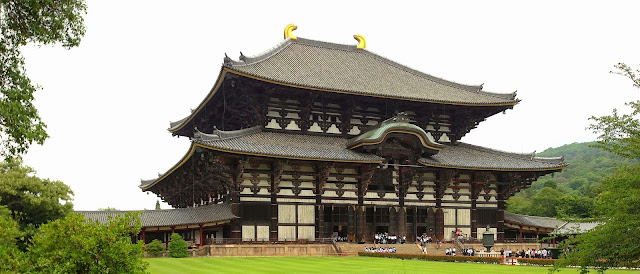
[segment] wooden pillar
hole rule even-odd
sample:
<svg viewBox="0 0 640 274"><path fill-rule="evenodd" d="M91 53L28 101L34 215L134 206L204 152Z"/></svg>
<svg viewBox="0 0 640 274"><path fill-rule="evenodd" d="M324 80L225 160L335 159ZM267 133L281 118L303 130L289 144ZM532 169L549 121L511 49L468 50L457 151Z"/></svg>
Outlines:
<svg viewBox="0 0 640 274"><path fill-rule="evenodd" d="M242 236L241 229L242 219L241 212L240 195L242 180L243 182L242 176L244 172L244 162L242 159L238 159L236 163L232 180L233 185L230 196L231 200L232 214L239 218L231 222L231 238L240 239Z"/></svg>
<svg viewBox="0 0 640 274"><path fill-rule="evenodd" d="M277 195L279 191L279 184L283 170L283 161L277 160L272 163L271 168L270 197L271 214L271 218L269 228L269 239L273 242L278 240L278 210Z"/></svg>
<svg viewBox="0 0 640 274"><path fill-rule="evenodd" d="M350 204L347 208L348 219L347 232L347 236L349 241L351 241L355 239L355 224L356 214L355 210L356 206Z"/></svg>
<svg viewBox="0 0 640 274"><path fill-rule="evenodd" d="M471 185L471 214L470 219L471 217L471 236L474 240L478 238L477 231L477 201L481 187L476 183L472 180Z"/></svg>
<svg viewBox="0 0 640 274"><path fill-rule="evenodd" d="M519 226L519 241L522 241L523 236L522 235L522 226Z"/></svg>
<svg viewBox="0 0 640 274"><path fill-rule="evenodd" d="M203 246L203 240L204 242L203 235L203 226L204 225L200 224L199 225L200 241L199 246Z"/></svg>
<svg viewBox="0 0 640 274"><path fill-rule="evenodd" d="M497 237L499 241L503 241L504 239L504 218L505 204L506 206L505 199L503 194L502 188L499 184L497 187L498 192L497 195Z"/></svg>
<svg viewBox="0 0 640 274"><path fill-rule="evenodd" d="M324 192L324 186L329 176L332 164L326 163L321 163L316 166L316 173L314 187L315 187L314 192L316 194L315 205L315 212L316 210L315 219L315 238L328 238L330 235L326 235L326 231L324 221L324 207L322 204L322 195Z"/></svg>

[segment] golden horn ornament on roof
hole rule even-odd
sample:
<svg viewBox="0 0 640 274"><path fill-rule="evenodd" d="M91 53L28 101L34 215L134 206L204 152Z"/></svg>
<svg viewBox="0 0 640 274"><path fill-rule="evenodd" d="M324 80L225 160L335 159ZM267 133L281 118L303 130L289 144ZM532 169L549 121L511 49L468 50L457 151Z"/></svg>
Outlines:
<svg viewBox="0 0 640 274"><path fill-rule="evenodd" d="M286 26L284 30L284 39L288 39L289 38L293 40L297 39L297 36L293 35L292 32L297 29L297 26L293 24L290 24Z"/></svg>
<svg viewBox="0 0 640 274"><path fill-rule="evenodd" d="M358 41L358 45L356 46L358 49L362 49L366 48L366 41L364 37L365 36L359 35L361 34L357 34L352 37Z"/></svg>

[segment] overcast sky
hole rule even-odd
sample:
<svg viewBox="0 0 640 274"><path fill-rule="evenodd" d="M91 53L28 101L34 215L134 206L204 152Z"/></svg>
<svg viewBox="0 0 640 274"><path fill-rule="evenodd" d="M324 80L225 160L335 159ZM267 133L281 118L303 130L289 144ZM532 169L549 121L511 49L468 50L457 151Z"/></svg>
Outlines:
<svg viewBox="0 0 640 274"><path fill-rule="evenodd" d="M284 27L291 22L299 26L294 35L310 39L356 45L353 34L361 34L366 38L368 50L431 75L466 84L484 84L484 90L502 93L516 91L521 102L513 109L489 118L461 140L465 142L513 152L532 152L569 143L595 140L595 135L586 130L591 115L606 115L627 101L638 99L640 94L624 77L608 73L617 62L625 62L636 67L640 64L640 39L638 35L640 1L438 1L404 2L295 1L289 2L267 1L88 1L88 13L85 17L87 33L79 47L68 50L57 47L29 47L24 49L28 76L43 89L36 94L36 105L51 137L41 146L33 146L24 158L27 165L35 167L38 176L62 181L73 188L75 210L94 210L107 207L122 209L153 209L157 198L153 193L146 194L139 189L140 179L152 179L165 172L186 153L190 143L187 138L172 137L167 130L169 122L183 118L204 99L216 81L225 53L237 60L241 50L245 55L256 55L271 48L282 40Z"/></svg>

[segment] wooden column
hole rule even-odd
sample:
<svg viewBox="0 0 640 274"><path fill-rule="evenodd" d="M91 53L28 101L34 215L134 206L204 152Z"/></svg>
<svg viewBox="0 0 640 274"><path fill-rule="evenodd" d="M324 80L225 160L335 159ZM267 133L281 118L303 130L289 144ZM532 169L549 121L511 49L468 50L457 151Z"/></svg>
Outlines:
<svg viewBox="0 0 640 274"><path fill-rule="evenodd" d="M503 188L504 187L499 184L497 186L498 193L497 194L497 237L499 241L503 241L504 239L504 212L506 203L505 202L505 198L503 194L504 192Z"/></svg>
<svg viewBox="0 0 640 274"><path fill-rule="evenodd" d="M330 168L334 165L330 163L321 163L316 166L316 171L314 185L314 192L316 195L315 205L315 209L316 213L315 217L315 238L327 238L331 236L326 234L326 230L324 220L324 207L322 204L322 196L324 193L324 185L325 185L330 173Z"/></svg>
<svg viewBox="0 0 640 274"><path fill-rule="evenodd" d="M366 220L366 207L364 204L364 197L368 190L368 186L371 182L374 172L374 167L366 165L368 166L361 166L359 170L358 193L358 205L361 210L359 211L361 215L359 215L360 219L358 223L358 228L356 232L358 241L363 242L370 233L367 229Z"/></svg>
<svg viewBox="0 0 640 274"><path fill-rule="evenodd" d="M270 197L271 214L271 218L269 228L270 233L269 237L271 241L278 241L278 208L277 195L279 191L279 185L281 177L283 172L283 168L284 162L280 160L277 160L272 163L271 168Z"/></svg>
<svg viewBox="0 0 640 274"><path fill-rule="evenodd" d="M233 171L233 176L232 180L233 186L231 190L231 197L232 213L239 218L231 222L231 238L239 239L242 238L241 226L242 224L241 208L240 199L240 193L242 180L242 176L244 172L244 162L242 159L238 159L236 163L235 167Z"/></svg>
<svg viewBox="0 0 640 274"><path fill-rule="evenodd" d="M203 246L203 225L201 224L199 225L200 241L199 246Z"/></svg>

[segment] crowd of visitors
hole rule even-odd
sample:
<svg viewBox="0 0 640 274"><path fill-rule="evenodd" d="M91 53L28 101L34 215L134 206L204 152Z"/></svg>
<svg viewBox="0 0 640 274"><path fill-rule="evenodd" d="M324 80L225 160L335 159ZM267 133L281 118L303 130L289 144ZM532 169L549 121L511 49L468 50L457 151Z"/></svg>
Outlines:
<svg viewBox="0 0 640 274"><path fill-rule="evenodd" d="M342 236L335 235L334 237L334 241L337 242L347 242L348 240L349 239L345 236L346 237L340 237Z"/></svg>
<svg viewBox="0 0 640 274"><path fill-rule="evenodd" d="M377 233L374 235L375 241L375 243L380 244L405 244L406 242L406 236L404 236L400 237L396 235L388 235L390 234L386 232L384 233Z"/></svg>
<svg viewBox="0 0 640 274"><path fill-rule="evenodd" d="M508 258L510 257L521 258L526 258L547 259L551 259L553 255L552 251L545 248L545 249L540 250L540 249L517 250L514 252L510 249L505 250L501 249L501 255L503 255Z"/></svg>
<svg viewBox="0 0 640 274"><path fill-rule="evenodd" d="M394 247L365 247L364 250L365 252L374 253L396 253L396 248Z"/></svg>

